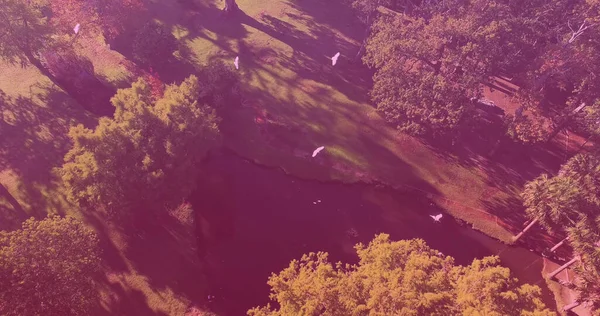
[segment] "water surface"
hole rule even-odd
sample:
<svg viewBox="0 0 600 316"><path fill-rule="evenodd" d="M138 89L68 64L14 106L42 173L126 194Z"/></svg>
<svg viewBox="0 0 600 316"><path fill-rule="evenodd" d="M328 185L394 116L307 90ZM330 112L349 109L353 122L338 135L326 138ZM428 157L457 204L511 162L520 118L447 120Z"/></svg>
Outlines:
<svg viewBox="0 0 600 316"><path fill-rule="evenodd" d="M332 261L358 262L353 246L358 242L367 243L378 233L388 233L392 240L422 238L429 246L455 258L457 264L466 265L474 259L490 255L499 255L504 265L521 281L538 285L542 288L546 305L556 308L553 299L541 276L542 258L523 248L507 246L458 222L446 214L438 224L428 216L444 212L423 196L405 193L374 185L351 185L301 180L285 174L280 170L261 167L232 154L223 152L211 156L206 162L206 171L201 175L197 192L192 197L193 208L199 212L198 222L200 253L208 276L213 308L231 315L244 315L247 309L268 303L269 289L266 282L271 273L281 271L293 259L299 259L304 253L322 251L328 252Z"/></svg>

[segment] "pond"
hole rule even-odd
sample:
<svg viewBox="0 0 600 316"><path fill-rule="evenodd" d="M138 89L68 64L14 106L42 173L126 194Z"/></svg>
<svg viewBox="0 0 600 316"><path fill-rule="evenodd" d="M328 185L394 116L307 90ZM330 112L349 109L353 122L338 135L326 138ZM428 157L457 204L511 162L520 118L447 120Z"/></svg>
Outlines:
<svg viewBox="0 0 600 316"><path fill-rule="evenodd" d="M205 163L205 170L200 177L198 189L191 199L192 204L198 212L197 221L200 255L208 278L212 309L230 315L244 315L249 308L268 303L269 288L266 283L270 273L283 270L292 259L299 259L304 253L322 251L329 252L331 261L358 262L353 246L358 242L367 243L378 233L388 233L392 240L422 238L429 246L455 258L457 264L466 265L474 259L490 255L499 255L504 265L522 282L536 284L542 288L545 303L555 309L555 303L542 278L542 258L524 248L508 246L476 231L445 214L440 222L434 222L429 215L444 212L425 197L393 190L382 186L359 184L323 183L295 178L278 169L259 166L229 152L219 152L211 155Z"/></svg>

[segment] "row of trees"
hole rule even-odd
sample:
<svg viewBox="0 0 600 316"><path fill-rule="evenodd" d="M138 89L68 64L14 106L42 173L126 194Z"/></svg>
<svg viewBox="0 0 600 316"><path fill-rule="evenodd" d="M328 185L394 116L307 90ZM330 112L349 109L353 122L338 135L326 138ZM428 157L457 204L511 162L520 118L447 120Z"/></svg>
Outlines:
<svg viewBox="0 0 600 316"><path fill-rule="evenodd" d="M356 0L353 4L369 33L363 60L366 64L377 69L371 94L378 108L387 120L401 130L414 135L441 136L455 134L461 125L467 123L474 116L475 100L481 97L483 84L492 83L494 76L505 75L518 79L521 87L515 96L522 107L516 114L505 116L509 134L522 142L539 141L554 136L546 131L544 117L551 117L557 126L554 133L568 125L575 125L593 137L599 137L598 122L600 107L600 82L596 75L600 67L600 7L598 0L515 1L489 0L464 1L460 0L442 1ZM554 91L559 91L567 97L557 102L548 95Z"/></svg>
<svg viewBox="0 0 600 316"><path fill-rule="evenodd" d="M280 307L274 310L270 305L249 310L250 315L428 315L555 315L540 301L541 291L539 287L526 284L518 286L516 279L512 278L508 269L500 266L498 257L488 257L474 261L468 266L456 265L451 257L442 255L428 246L420 239L391 242L388 235L380 234L366 246L360 244L356 246L359 259L358 265L334 264L329 261L326 253L312 253L290 263L289 267L270 277L268 283L271 287L271 297Z"/></svg>
<svg viewBox="0 0 600 316"><path fill-rule="evenodd" d="M492 84L497 76L512 77L519 87L513 96L521 108L504 116L506 133L516 141L535 142L552 139L560 130L567 127L586 136L587 140L600 141L600 58L600 0L540 0L528 1L478 0L470 1L354 0L352 5L365 25L368 34L364 44L364 63L376 69L371 96L385 119L403 131L415 135L434 137L456 136L462 126L470 125L475 117L475 100L481 98L483 85ZM592 302L596 308L600 307L600 163L598 152L572 157L555 176L543 175L527 184L522 195L528 216L553 231L564 231L581 259L580 280L575 286L580 292L580 302Z"/></svg>

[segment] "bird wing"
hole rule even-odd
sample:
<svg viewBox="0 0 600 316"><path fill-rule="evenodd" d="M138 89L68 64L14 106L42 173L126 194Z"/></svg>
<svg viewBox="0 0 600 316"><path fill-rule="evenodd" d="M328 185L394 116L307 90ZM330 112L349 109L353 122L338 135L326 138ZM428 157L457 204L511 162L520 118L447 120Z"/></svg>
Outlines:
<svg viewBox="0 0 600 316"><path fill-rule="evenodd" d="M80 24L78 24L73 28L75 29L73 29L76 34L79 32L80 28Z"/></svg>
<svg viewBox="0 0 600 316"><path fill-rule="evenodd" d="M436 220L438 220L442 218L443 214L439 214L435 216Z"/></svg>
<svg viewBox="0 0 600 316"><path fill-rule="evenodd" d="M340 55L340 52L337 52L334 56L333 58L336 59L338 59Z"/></svg>
<svg viewBox="0 0 600 316"><path fill-rule="evenodd" d="M313 151L312 157L315 157L319 152L325 148L326 147L323 146L319 147Z"/></svg>
<svg viewBox="0 0 600 316"><path fill-rule="evenodd" d="M436 216L432 215L429 216L434 219L435 220L436 220Z"/></svg>
<svg viewBox="0 0 600 316"><path fill-rule="evenodd" d="M237 70L239 67L239 57L240 56L236 57L234 63Z"/></svg>

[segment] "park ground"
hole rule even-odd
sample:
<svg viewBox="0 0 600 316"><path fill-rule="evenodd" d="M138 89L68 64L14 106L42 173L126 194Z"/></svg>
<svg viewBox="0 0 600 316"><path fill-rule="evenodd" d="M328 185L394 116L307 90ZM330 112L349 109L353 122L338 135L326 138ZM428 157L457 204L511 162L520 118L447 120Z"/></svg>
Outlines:
<svg viewBox="0 0 600 316"><path fill-rule="evenodd" d="M525 218L518 196L524 182L544 172L553 173L583 142L578 135L561 133L550 143L528 147L506 144L494 150L494 133L486 124L475 128L478 132L458 140L451 146L431 145L398 132L382 120L369 100L372 71L358 62L352 62L365 31L342 1L298 0L261 1L257 0L237 0L241 11L231 18L220 15L221 1L205 0L188 1L154 0L142 19L155 19L171 28L180 45L176 61L164 67L154 69L165 82L178 82L207 63L220 60L233 65L233 59L239 55L243 102L222 112L224 145L238 154L263 165L276 166L297 177L322 181L354 182L359 181L383 183L399 189L427 195L456 218L491 236L508 243L523 226ZM48 213L82 215L66 201L51 170L61 165L63 156L70 146L67 134L69 126L80 123L93 128L99 118L82 109L82 100L73 99L32 66L0 64L0 89L4 102L0 114L5 123L0 136L0 210L3 219L2 228L12 228L22 215L41 217ZM181 314L202 290L202 285L188 282L198 260L187 251L189 238L177 233L177 222L163 226L160 234L134 234L121 225L85 217L102 235L108 264L105 279L104 310L119 314ZM108 45L100 40L83 35L77 39L76 48L93 63L96 76L113 89L127 87L133 78L122 63L129 57L127 34ZM485 87L485 94L507 112L514 111L516 106L510 102L510 94L516 87L501 78L496 85ZM318 146L327 147L317 158L311 159L310 154ZM339 51L342 56L335 67L331 66L330 57ZM162 269L163 279L147 278L158 269ZM527 240L536 245L538 237Z"/></svg>

